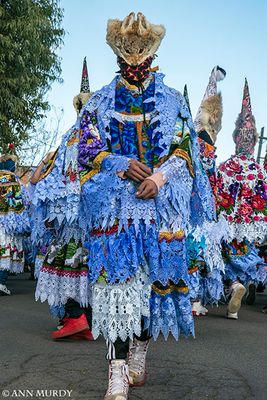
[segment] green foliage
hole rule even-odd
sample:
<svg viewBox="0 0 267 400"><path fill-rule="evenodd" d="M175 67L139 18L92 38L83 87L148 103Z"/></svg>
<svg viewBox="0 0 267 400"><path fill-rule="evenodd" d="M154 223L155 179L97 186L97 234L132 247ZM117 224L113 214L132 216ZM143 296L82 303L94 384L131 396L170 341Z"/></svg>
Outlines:
<svg viewBox="0 0 267 400"><path fill-rule="evenodd" d="M63 11L59 6L59 0L0 0L0 150L5 151L8 143L14 143L18 151L27 140L30 132L34 127L35 122L42 118L45 111L49 109L49 105L44 97L54 81L60 81L61 70L59 57L56 52L63 43L64 31L61 26Z"/></svg>

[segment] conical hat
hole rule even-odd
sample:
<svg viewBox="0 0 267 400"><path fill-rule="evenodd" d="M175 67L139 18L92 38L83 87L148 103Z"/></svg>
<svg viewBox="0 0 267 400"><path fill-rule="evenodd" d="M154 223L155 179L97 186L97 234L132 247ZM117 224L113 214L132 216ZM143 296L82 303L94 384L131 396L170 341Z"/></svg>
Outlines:
<svg viewBox="0 0 267 400"><path fill-rule="evenodd" d="M84 57L82 73L81 86L80 92L83 93L88 93L90 92L90 88L88 74L87 64L86 57Z"/></svg>
<svg viewBox="0 0 267 400"><path fill-rule="evenodd" d="M253 155L255 146L257 142L258 137L255 123L255 119L252 113L251 101L247 79L245 77L245 80L241 110L236 121L236 125L235 129L233 133L233 139L236 145L236 154L245 153L243 154Z"/></svg>

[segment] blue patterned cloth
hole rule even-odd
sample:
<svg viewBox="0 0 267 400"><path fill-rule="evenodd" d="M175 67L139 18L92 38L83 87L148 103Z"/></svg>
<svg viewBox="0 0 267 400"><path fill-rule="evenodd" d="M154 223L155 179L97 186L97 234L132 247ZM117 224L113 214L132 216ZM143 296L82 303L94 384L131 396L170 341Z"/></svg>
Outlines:
<svg viewBox="0 0 267 400"><path fill-rule="evenodd" d="M108 85L93 94L81 112L76 123L63 138L54 167L50 174L37 185L34 195L33 203L36 208L35 221L39 222L35 234L35 242L41 241L45 233L44 221L49 220L53 225L54 234L59 242L64 243L74 236L82 240L89 251L89 281L93 288L100 279L104 279L107 286L122 283L127 287L127 282L135 277L140 270L144 272L151 284L157 281L164 285L182 285L185 289L183 293L175 290L165 295L152 292L150 301L151 307L150 316L144 315L151 334L156 338L161 331L166 338L171 332L177 340L180 333L194 333L189 293L185 290L188 284L188 261L186 243L186 237L192 229L214 219L214 207L212 194L209 182L200 162L197 137L186 102L180 93L164 85L162 74L153 73L150 77L150 84L139 93L121 84L119 76ZM139 185L128 179L122 179L119 174L128 170L130 158L137 158L144 162L155 172L162 172L167 182L161 189L156 199L140 200L135 196ZM188 143L186 150L182 143L186 133ZM125 119L126 115L137 116L137 120ZM175 149L180 149L181 156L175 154ZM141 141L136 137L141 134Z"/></svg>
<svg viewBox="0 0 267 400"><path fill-rule="evenodd" d="M246 251L241 252L237 252L236 247L233 243L229 243L225 244L225 248L227 248L227 256L225 259L225 278L233 282L239 280L245 285L251 282L257 283L261 282L265 282L267 277L267 267L262 258L258 255L259 251L255 246L255 245L246 240L242 244L242 249L246 248Z"/></svg>
<svg viewBox="0 0 267 400"><path fill-rule="evenodd" d="M212 194L208 179L199 160L199 149L196 134L185 101L180 93L163 85L163 74L153 74L153 80L142 94L133 93L116 79L88 102L81 114L81 120L87 119L86 140L89 147L87 165L92 166L98 147L98 154L104 151L109 153L102 162L100 170L82 186L82 201L85 218L84 223L88 233L86 245L89 251L89 281L95 284L103 272L108 284L124 282L135 276L140 269L146 270L151 283L157 281L166 286L171 282L177 284L182 281L188 286L188 263L186 243L186 234L194 227L214 218L214 207ZM171 331L177 340L180 332L187 334L194 332L189 294L174 292L164 295L152 292L151 301L151 315L146 320L152 335L156 338L161 330L166 338ZM155 200L140 200L136 198L137 184L127 179L121 179L117 174L128 169L127 158L135 158L144 162L155 171L163 172L168 181L163 187ZM192 158L194 177L190 173L186 160L172 154L174 149L179 147L179 132L182 125L182 131L188 130L190 137L188 152ZM138 141L138 124L133 120L123 120L125 114L140 115L141 100L143 104L144 121L141 131L143 142ZM180 230L186 233L183 238L169 240L161 237L161 232L172 234ZM95 112L96 99L98 104L96 124L87 116ZM82 150L82 164L86 163L85 145ZM100 134L94 138L95 132L88 128L92 125ZM148 112L152 115L149 121L145 116ZM121 165L120 159L125 160L125 165ZM99 136L102 141L102 148L99 143ZM111 166L106 169L106 162ZM92 148L95 140L96 146Z"/></svg>

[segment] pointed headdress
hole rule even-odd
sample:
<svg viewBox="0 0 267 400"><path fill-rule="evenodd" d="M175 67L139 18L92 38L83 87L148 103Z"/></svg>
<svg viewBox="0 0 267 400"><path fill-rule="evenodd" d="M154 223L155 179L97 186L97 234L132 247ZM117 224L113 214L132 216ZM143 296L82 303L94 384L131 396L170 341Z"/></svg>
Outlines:
<svg viewBox="0 0 267 400"><path fill-rule="evenodd" d="M79 95L76 95L73 99L73 104L76 111L79 116L80 112L85 103L86 103L91 96L89 81L87 64L86 57L84 57L83 63L82 74L80 91Z"/></svg>
<svg viewBox="0 0 267 400"><path fill-rule="evenodd" d="M208 134L213 145L216 141L218 133L221 129L222 111L222 100L221 93L217 93L217 83L225 78L226 74L225 70L217 65L212 69L208 84L206 90L199 108L194 122L195 128L198 133L204 132Z"/></svg>
<svg viewBox="0 0 267 400"><path fill-rule="evenodd" d="M89 79L88 75L88 71L86 57L84 57L83 65L82 74L81 84L80 93L89 93L90 91Z"/></svg>
<svg viewBox="0 0 267 400"><path fill-rule="evenodd" d="M251 101L247 79L245 77L245 82L243 92L243 97L241 111L238 116L235 125L235 129L233 133L233 139L235 143L236 147L235 154L243 154L251 156L254 152L255 146L257 142L258 137L256 128L255 119L252 113Z"/></svg>

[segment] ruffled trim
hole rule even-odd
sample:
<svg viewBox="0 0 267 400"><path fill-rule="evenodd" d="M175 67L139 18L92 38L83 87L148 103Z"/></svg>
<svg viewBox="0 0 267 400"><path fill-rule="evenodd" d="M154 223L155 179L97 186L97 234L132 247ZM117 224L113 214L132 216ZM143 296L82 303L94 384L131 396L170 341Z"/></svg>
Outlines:
<svg viewBox="0 0 267 400"><path fill-rule="evenodd" d="M150 224L149 228L142 223L136 232L134 225L130 225L126 231L123 230L119 232L116 226L112 229L108 231L96 231L92 232L90 239L84 246L88 249L89 257L88 263L89 267L89 281L94 284L101 274L103 269L107 275L107 281L112 284L116 282L124 282L128 279L136 275L140 265L145 268L152 282L158 280L165 286L170 279L175 283L182 279L187 279L187 267L186 250L184 233L179 240L175 235L170 234L170 239L158 232L155 224Z"/></svg>
<svg viewBox="0 0 267 400"><path fill-rule="evenodd" d="M23 272L24 268L24 263L23 240L23 235L8 235L2 227L0 229L0 248L5 251L3 252L0 258L0 270L6 270L12 273L19 273Z"/></svg>
<svg viewBox="0 0 267 400"><path fill-rule="evenodd" d="M0 270L5 270L11 273L19 274L23 272L24 270L24 261L23 259L19 261L15 261L10 258L1 258L0 261Z"/></svg>
<svg viewBox="0 0 267 400"><path fill-rule="evenodd" d="M193 180L188 170L185 160L174 156L172 156L156 171L163 172L163 177L168 181L161 189L155 201L156 203L157 211L160 217L161 224L168 229L175 231L179 230L181 228L187 232L188 230L190 219L190 202L193 184Z"/></svg>
<svg viewBox="0 0 267 400"><path fill-rule="evenodd" d="M249 238L250 241L253 242L255 241L260 243L264 242L265 239L266 241L267 233L267 222L263 221L254 221L252 225L252 223L244 223L246 222L235 224L231 224L231 226L233 230L233 237L237 239L237 241L241 242L245 239Z"/></svg>
<svg viewBox="0 0 267 400"><path fill-rule="evenodd" d="M16 235L6 233L5 229L3 229L0 225L0 247L16 248L16 249L18 252L22 252L23 250L23 236L18 234Z"/></svg>
<svg viewBox="0 0 267 400"><path fill-rule="evenodd" d="M209 304L214 305L218 305L218 303L223 297L224 299L224 291L223 276L219 270L217 269L213 269L208 275L204 277L200 277L198 298L201 302L202 305L206 305Z"/></svg>
<svg viewBox="0 0 267 400"><path fill-rule="evenodd" d="M43 256L36 256L34 268L34 278L37 279L39 278L40 273L44 260L45 257Z"/></svg>
<svg viewBox="0 0 267 400"><path fill-rule="evenodd" d="M223 216L219 216L218 221L207 221L200 227L198 227L192 231L192 235L197 242L200 242L204 239L205 246L203 246L202 255L203 258L209 271L216 269L224 272L224 261L222 255L222 242L224 241L228 242L232 240L234 236L234 232L229 224Z"/></svg>
<svg viewBox="0 0 267 400"><path fill-rule="evenodd" d="M170 333L177 341L181 333L187 336L192 335L194 336L194 322L192 314L192 310L189 293L185 294L173 291L172 293L162 296L152 291L150 302L150 317L145 319L145 329L148 329L152 337L157 340L158 336L162 333L166 341Z"/></svg>
<svg viewBox="0 0 267 400"><path fill-rule="evenodd" d="M4 215L0 215L0 223L1 229L5 230L6 234L11 235L24 234L30 232L30 224L29 215L27 210L25 210L20 213L10 212Z"/></svg>
<svg viewBox="0 0 267 400"><path fill-rule="evenodd" d="M257 273L258 278L258 282L262 282L263 284L267 284L267 264L265 263L261 263L263 264L258 265L258 275Z"/></svg>
<svg viewBox="0 0 267 400"><path fill-rule="evenodd" d="M87 230L91 231L93 227L104 229L112 227L118 220L120 229L128 229L129 220L131 220L137 231L141 220L143 220L146 225L150 225L150 220L157 220L157 214L154 200L141 200L136 198L135 194L137 190L137 186L132 182L128 180L123 180L115 174L108 175L102 172L96 175L89 181L84 184L82 190L82 200L84 212L84 219L80 222L81 226L87 226Z"/></svg>
<svg viewBox="0 0 267 400"><path fill-rule="evenodd" d="M245 255L239 256L230 256L230 262L225 263L225 278L233 282L239 280L246 285L251 281L256 283L266 279L263 278L267 276L267 271L263 262L261 258L258 254L258 250L254 247Z"/></svg>
<svg viewBox="0 0 267 400"><path fill-rule="evenodd" d="M98 227L104 229L111 227L119 220L119 229L128 229L130 219L138 232L140 222L144 222L146 226L150 226L151 220L156 221L161 220L161 224L167 229L171 229L174 231L181 229L187 230L190 218L190 200L192 185L192 179L189 173L184 160L180 159L174 159L169 162L174 163L179 165L179 174L169 176L169 180L160 191L156 200L141 200L136 197L137 187L134 183L128 180L123 180L115 174L111 175L102 172L96 175L89 181L83 185L82 194L82 199L84 214L80 221L80 226L85 227L90 231L94 227ZM108 163L109 155L105 161Z"/></svg>
<svg viewBox="0 0 267 400"><path fill-rule="evenodd" d="M107 285L98 283L92 286L92 308L93 312L92 321L92 333L95 339L101 334L112 342L119 338L124 342L128 337L133 340L134 335L141 336L141 323L142 317L148 317L150 312L149 309L149 301L151 290L151 286L148 282L147 276L143 273L139 273L129 282L122 284Z"/></svg>
<svg viewBox="0 0 267 400"><path fill-rule="evenodd" d="M66 304L67 300L71 298L78 302L83 307L87 307L90 299L90 292L87 275L87 271L76 271L75 269L72 271L64 271L53 268L43 267L40 272L35 293L35 299L43 302L48 301L49 306L61 306Z"/></svg>
<svg viewBox="0 0 267 400"><path fill-rule="evenodd" d="M199 291L200 281L200 274L198 270L191 274L189 274L188 285L188 286L190 297L193 300L198 300Z"/></svg>
<svg viewBox="0 0 267 400"><path fill-rule="evenodd" d="M77 157L78 159L79 128L78 121L64 136L57 155L54 166L50 173L46 178L39 181L36 186L33 194L32 203L32 211L33 231L32 239L35 244L46 242L45 233L47 229L44 225L45 219L53 223L53 235L64 244L68 242L70 237L74 237L78 242L82 237L82 232L79 228L78 222L78 218L80 206L80 194L81 190L78 172ZM70 227L73 231L69 234Z"/></svg>

